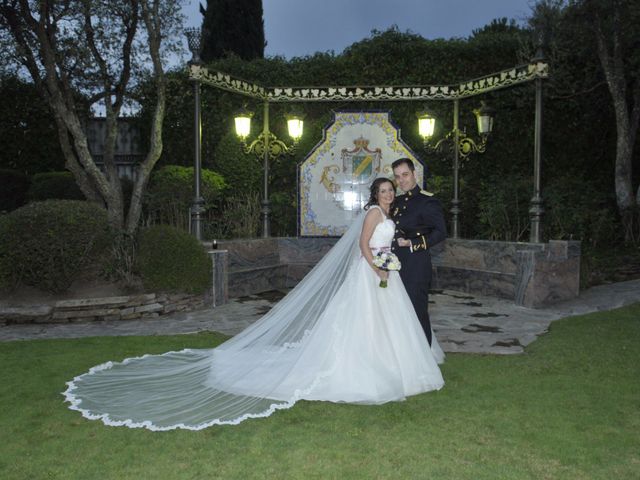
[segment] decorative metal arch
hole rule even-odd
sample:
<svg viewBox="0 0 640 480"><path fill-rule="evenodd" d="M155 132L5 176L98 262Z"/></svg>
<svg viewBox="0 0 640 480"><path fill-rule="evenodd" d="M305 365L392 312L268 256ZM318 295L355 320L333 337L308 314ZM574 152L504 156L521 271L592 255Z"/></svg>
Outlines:
<svg viewBox="0 0 640 480"><path fill-rule="evenodd" d="M521 65L482 77L457 84L447 85L364 86L290 87L266 87L240 79L221 72L212 72L200 65L190 65L190 78L220 89L272 103L301 102L392 101L456 100L470 97L532 81L539 78L543 79L548 77L548 64L540 61Z"/></svg>
<svg viewBox="0 0 640 480"><path fill-rule="evenodd" d="M541 242L541 218L543 213L540 183L542 116L542 81L549 77L549 66L539 53L530 63L516 66L478 78L450 85L355 86L266 87L255 83L249 82L221 72L211 72L201 64L193 63L189 65L189 77L193 82L198 93L195 98L196 122L195 134L196 150L196 166L200 163L200 143L201 139L199 83L263 101L267 113L269 103L306 102L423 101L429 100L454 101L454 129L458 126L459 100L534 81L536 86L536 101L534 130L534 192L530 202L530 217L531 221L530 242ZM454 153L454 187L457 192L459 160L457 149ZM458 204L454 204L452 210L454 217L453 236L457 237L457 216L459 212ZM268 124L264 124L264 130L268 131Z"/></svg>

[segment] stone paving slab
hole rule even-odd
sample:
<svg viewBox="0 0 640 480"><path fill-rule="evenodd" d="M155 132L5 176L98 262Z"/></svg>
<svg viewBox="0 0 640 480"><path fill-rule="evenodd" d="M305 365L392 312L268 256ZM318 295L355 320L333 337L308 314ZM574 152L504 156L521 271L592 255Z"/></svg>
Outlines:
<svg viewBox="0 0 640 480"><path fill-rule="evenodd" d="M430 309L433 326L439 341L446 352L457 352L487 354L518 354L524 352L524 348L547 331L552 321L562 318L621 307L640 301L640 279L595 287L581 293L578 299L563 302L544 309L529 309L501 299L445 290L432 292ZM79 322L74 323L0 326L0 341L25 340L57 338L76 338L96 336L163 335L215 331L231 336L237 334L265 314L285 293L278 291L232 299L230 303L219 307L191 312L183 312L152 319Z"/></svg>

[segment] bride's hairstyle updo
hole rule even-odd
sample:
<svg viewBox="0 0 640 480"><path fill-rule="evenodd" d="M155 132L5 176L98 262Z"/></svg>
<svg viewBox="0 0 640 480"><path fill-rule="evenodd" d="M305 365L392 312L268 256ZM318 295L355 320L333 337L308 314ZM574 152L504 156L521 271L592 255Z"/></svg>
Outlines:
<svg viewBox="0 0 640 480"><path fill-rule="evenodd" d="M375 179L372 183L370 187L370 197L368 201L364 206L364 210L368 210L372 205L378 205L378 201L377 197L381 185L385 183L389 183L395 188L393 182L387 178L381 177Z"/></svg>

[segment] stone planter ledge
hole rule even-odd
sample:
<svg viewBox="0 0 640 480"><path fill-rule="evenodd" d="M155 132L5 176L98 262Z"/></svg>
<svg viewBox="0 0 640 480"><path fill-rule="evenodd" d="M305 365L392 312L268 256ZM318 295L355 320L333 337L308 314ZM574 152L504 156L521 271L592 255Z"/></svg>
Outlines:
<svg viewBox="0 0 640 480"><path fill-rule="evenodd" d="M109 320L122 320L155 318L176 312L196 310L207 306L206 295L182 294L162 294L150 293L125 296L61 300L48 304L9 306L0 302L0 325L39 323L64 323Z"/></svg>

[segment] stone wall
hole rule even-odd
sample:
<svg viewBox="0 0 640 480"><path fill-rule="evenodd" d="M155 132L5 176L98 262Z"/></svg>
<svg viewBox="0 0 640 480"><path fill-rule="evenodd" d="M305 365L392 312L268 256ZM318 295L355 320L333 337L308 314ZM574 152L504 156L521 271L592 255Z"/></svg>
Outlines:
<svg viewBox="0 0 640 480"><path fill-rule="evenodd" d="M228 297L236 297L281 288L290 288L296 285L330 249L337 242L336 238L302 238L277 238L236 240L219 242L219 251L210 251L211 255L226 256L226 260L222 258L214 262L214 271L219 272L222 268L228 271L226 288ZM218 298L223 295L220 291Z"/></svg>
<svg viewBox="0 0 640 480"><path fill-rule="evenodd" d="M573 298L579 296L580 268L580 242L552 240L548 243L505 242L458 239L448 239L443 246L438 246L433 249L434 280L432 288L449 289L492 296L512 300L518 305L536 308L561 300Z"/></svg>
<svg viewBox="0 0 640 480"><path fill-rule="evenodd" d="M204 295L173 294L152 294L64 300L46 305L4 307L0 309L0 323L4 324L29 323L62 323L101 320L122 320L155 318L162 315L182 311L188 311L204 307L207 303Z"/></svg>
<svg viewBox="0 0 640 480"><path fill-rule="evenodd" d="M233 297L243 296L282 287L286 282L287 265L280 261L278 238L269 238L267 239L251 239L219 242L219 248L228 252L227 262L228 274L228 296Z"/></svg>
<svg viewBox="0 0 640 480"><path fill-rule="evenodd" d="M329 250L337 242L336 238L312 238L305 237L238 240L220 242L220 249L210 251L213 264L212 290L206 296L181 294L151 294L57 301L52 304L20 307L4 306L0 309L0 324L28 323L73 322L92 320L119 320L153 318L166 314L224 304L229 298L295 286ZM565 299L576 298L579 294L580 260L580 241L551 241L545 244L448 239L445 243L433 249L434 278L432 288L447 289L499 297L513 301L518 305L537 308Z"/></svg>
<svg viewBox="0 0 640 480"><path fill-rule="evenodd" d="M574 298L579 295L580 241L554 241L544 244L456 239L449 239L432 250L434 270L433 288L448 289L499 297L512 300L519 305L536 308L564 299ZM336 238L316 238L303 237L236 240L220 242L220 250L214 251L214 271L218 272L217 289L217 298L225 300L215 304L225 303L227 297L236 297L279 288L289 288L295 286L326 253L337 242ZM220 278L220 271L228 272L224 278Z"/></svg>

